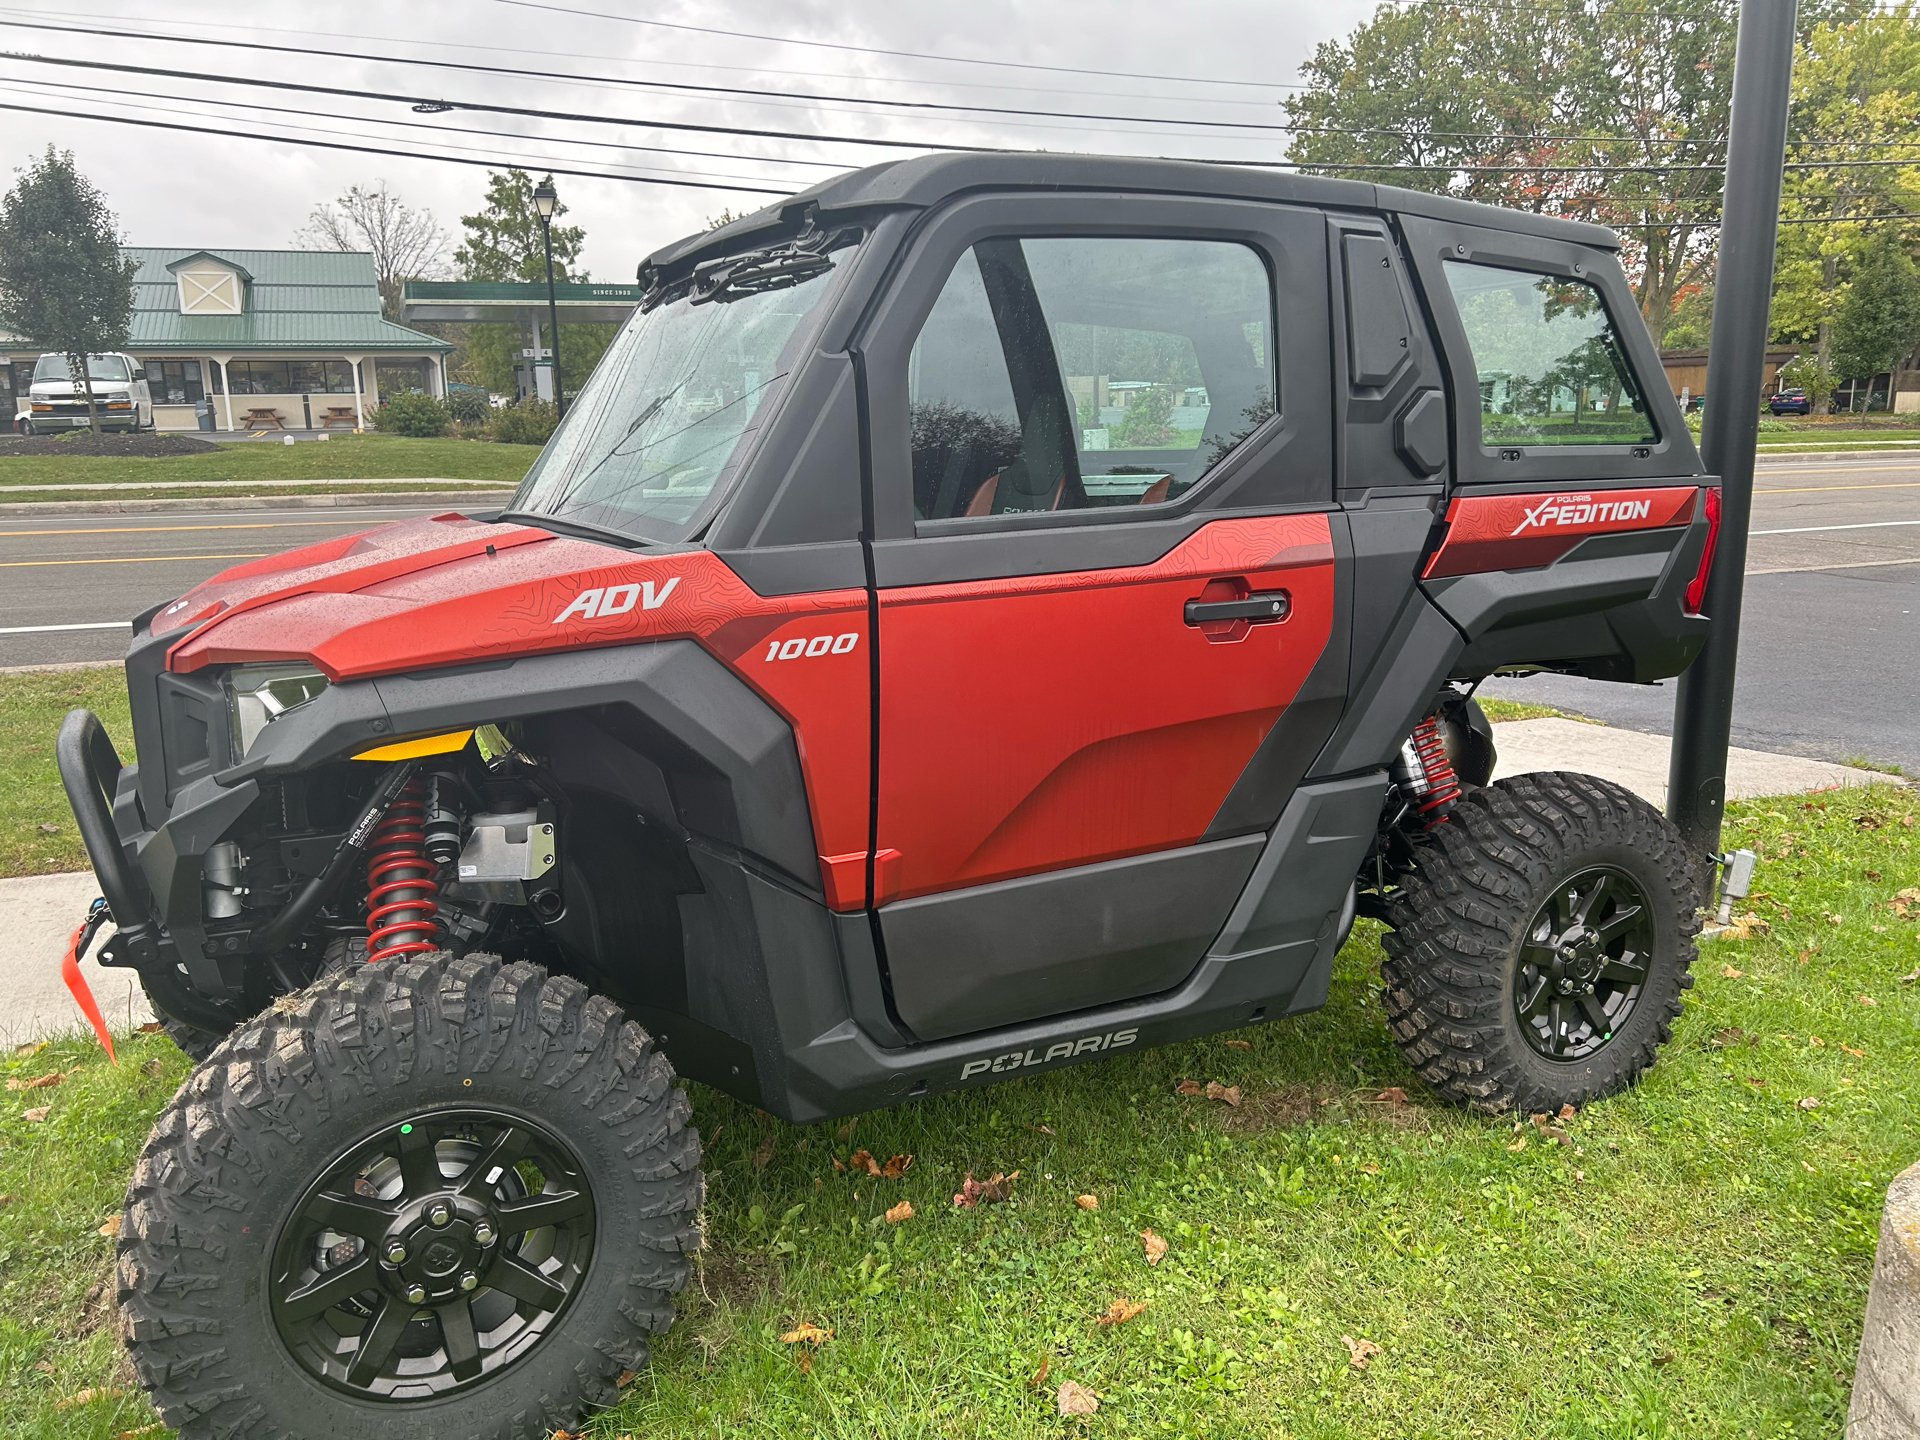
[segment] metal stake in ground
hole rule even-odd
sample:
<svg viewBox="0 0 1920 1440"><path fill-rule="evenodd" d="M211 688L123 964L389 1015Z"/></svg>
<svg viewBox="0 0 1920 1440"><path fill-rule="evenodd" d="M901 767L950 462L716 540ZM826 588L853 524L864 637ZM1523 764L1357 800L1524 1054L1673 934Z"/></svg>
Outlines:
<svg viewBox="0 0 1920 1440"><path fill-rule="evenodd" d="M1725 799L1725 783L1753 482L1757 423L1768 326L1795 36L1795 0L1743 0L1740 13L1702 441L1703 460L1722 485L1722 518L1718 547L1704 602L1714 624L1706 647L1679 681L1668 789L1668 814L1690 843L1717 854Z"/></svg>

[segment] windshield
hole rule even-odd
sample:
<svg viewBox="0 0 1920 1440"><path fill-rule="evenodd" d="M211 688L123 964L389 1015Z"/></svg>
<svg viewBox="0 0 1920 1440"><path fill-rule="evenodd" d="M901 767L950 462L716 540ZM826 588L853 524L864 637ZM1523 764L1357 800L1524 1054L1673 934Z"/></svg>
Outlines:
<svg viewBox="0 0 1920 1440"><path fill-rule="evenodd" d="M124 383L130 378L125 359L118 355L90 355L87 360L87 373L93 381ZM66 381L72 379L67 355L50 353L39 356L33 375L33 382Z"/></svg>
<svg viewBox="0 0 1920 1440"><path fill-rule="evenodd" d="M802 327L832 286L831 271L823 266L782 289L724 291L715 299L678 298L632 317L607 352L518 491L510 513L553 517L654 541L679 541L690 535L745 450L746 441L780 390L801 348Z"/></svg>

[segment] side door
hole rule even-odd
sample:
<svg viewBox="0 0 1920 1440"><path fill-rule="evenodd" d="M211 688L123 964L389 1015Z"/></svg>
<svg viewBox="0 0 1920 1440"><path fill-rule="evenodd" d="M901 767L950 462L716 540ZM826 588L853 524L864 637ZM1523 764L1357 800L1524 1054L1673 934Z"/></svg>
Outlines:
<svg viewBox="0 0 1920 1440"><path fill-rule="evenodd" d="M879 682L877 786L872 894L896 1018L921 1040L962 1034L1166 990L1192 972L1244 886L1270 826L1319 742L1280 723L1307 690L1309 718L1329 724L1344 686L1345 598L1337 593L1332 475L1324 218L1314 212L1244 203L1115 196L979 196L955 203L920 230L862 347L869 395Z"/></svg>

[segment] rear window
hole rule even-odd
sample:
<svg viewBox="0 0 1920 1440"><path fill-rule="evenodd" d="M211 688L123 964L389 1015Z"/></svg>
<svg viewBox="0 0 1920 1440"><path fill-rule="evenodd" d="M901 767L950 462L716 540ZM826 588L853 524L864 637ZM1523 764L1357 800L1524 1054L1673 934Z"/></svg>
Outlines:
<svg viewBox="0 0 1920 1440"><path fill-rule="evenodd" d="M1563 276L1448 260L1444 267L1473 355L1479 392L1484 446L1624 445L1654 441L1658 435L1597 287Z"/></svg>

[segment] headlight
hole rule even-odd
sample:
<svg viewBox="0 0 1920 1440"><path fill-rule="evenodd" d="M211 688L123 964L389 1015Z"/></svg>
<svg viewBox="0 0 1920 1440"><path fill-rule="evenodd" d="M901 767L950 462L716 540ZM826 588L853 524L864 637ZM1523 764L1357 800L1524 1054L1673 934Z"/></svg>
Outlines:
<svg viewBox="0 0 1920 1440"><path fill-rule="evenodd" d="M327 677L309 665L280 665L241 666L227 673L223 683L227 689L235 760L243 759L261 732L277 718L318 696L330 683Z"/></svg>

